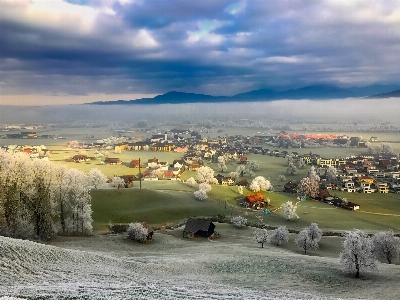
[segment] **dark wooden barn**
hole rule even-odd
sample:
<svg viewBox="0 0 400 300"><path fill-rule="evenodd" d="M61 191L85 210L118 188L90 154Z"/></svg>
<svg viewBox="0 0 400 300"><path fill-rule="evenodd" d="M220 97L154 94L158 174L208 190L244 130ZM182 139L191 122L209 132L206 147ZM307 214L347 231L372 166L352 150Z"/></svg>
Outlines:
<svg viewBox="0 0 400 300"><path fill-rule="evenodd" d="M215 227L215 225L210 221L198 219L191 218L187 220L185 227L183 231L183 237L186 238L190 238L198 236L207 238L213 235Z"/></svg>

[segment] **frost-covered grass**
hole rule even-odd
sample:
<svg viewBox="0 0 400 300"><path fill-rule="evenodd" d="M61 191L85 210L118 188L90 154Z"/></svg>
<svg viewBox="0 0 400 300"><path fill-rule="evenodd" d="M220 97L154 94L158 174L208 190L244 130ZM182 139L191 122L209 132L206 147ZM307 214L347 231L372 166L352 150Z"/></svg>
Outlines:
<svg viewBox="0 0 400 300"><path fill-rule="evenodd" d="M0 296L9 296L32 299L236 299L394 299L400 294L400 288L397 283L400 277L400 265L378 265L379 274L361 273L362 279L358 280L341 273L335 246L331 251L328 239L338 239L325 237L321 241L321 250L330 251L328 256L315 256L318 252L313 252L309 255L302 255L292 249L294 236L288 242L279 247L267 244L262 249L252 238L253 228L239 229L227 224L217 224L217 229L221 234L221 238L211 241L204 239L182 239L182 227L164 234L156 232L152 243L142 244L128 240L125 235L104 235L85 238L58 238L47 245L32 242L0 237Z"/></svg>

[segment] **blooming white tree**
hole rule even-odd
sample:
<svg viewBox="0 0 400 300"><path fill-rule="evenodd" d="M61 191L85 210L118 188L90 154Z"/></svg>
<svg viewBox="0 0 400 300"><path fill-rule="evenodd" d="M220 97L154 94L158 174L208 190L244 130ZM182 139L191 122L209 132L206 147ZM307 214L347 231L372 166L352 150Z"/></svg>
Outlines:
<svg viewBox="0 0 400 300"><path fill-rule="evenodd" d="M327 179L328 182L333 183L336 181L337 169L333 166L329 166L326 171L326 175Z"/></svg>
<svg viewBox="0 0 400 300"><path fill-rule="evenodd" d="M300 182L299 187L299 193L300 193L305 196L311 197L313 198L317 196L319 192L319 182L314 179L308 177L304 177Z"/></svg>
<svg viewBox="0 0 400 300"><path fill-rule="evenodd" d="M125 182L123 178L116 176L114 178L113 176L112 182L113 186L117 188L118 189L125 187Z"/></svg>
<svg viewBox="0 0 400 300"><path fill-rule="evenodd" d="M362 231L358 229L354 229L356 230L345 232L345 239L343 243L343 249L340 254L340 262L342 266L342 271L346 273L354 274L355 278L360 278L360 270L366 269L375 270L377 267L377 262L375 257L373 253L373 247L372 240Z"/></svg>
<svg viewBox="0 0 400 300"><path fill-rule="evenodd" d="M281 214L284 219L289 221L293 221L299 218L296 212L297 208L297 205L293 204L291 201L287 201L286 203L281 206L282 210Z"/></svg>
<svg viewBox="0 0 400 300"><path fill-rule="evenodd" d="M255 177L249 187L253 192L265 191L270 190L273 188L269 180L265 179L266 178L262 176L258 176L256 177Z"/></svg>
<svg viewBox="0 0 400 300"><path fill-rule="evenodd" d="M93 185L95 189L97 189L105 185L107 181L107 177L104 175L102 171L96 168L94 168L89 171L89 178L91 185Z"/></svg>
<svg viewBox="0 0 400 300"><path fill-rule="evenodd" d="M322 231L321 231L316 223L312 223L309 227L307 227L300 231L297 237L294 242L298 247L303 249L305 254L307 253L307 250L311 249L315 250L319 249L319 242L322 236Z"/></svg>
<svg viewBox="0 0 400 300"><path fill-rule="evenodd" d="M377 258L386 260L390 264L398 259L400 251L400 239L394 235L393 229L386 232L378 232L372 237L373 251Z"/></svg>
<svg viewBox="0 0 400 300"><path fill-rule="evenodd" d="M274 230L270 236L270 240L271 244L273 242L277 244L278 246L282 244L282 242L288 242L289 238L289 232L286 226L280 226Z"/></svg>
<svg viewBox="0 0 400 300"><path fill-rule="evenodd" d="M254 238L256 242L261 244L261 245L263 249L264 243L270 242L269 241L269 235L267 229L258 229L254 231Z"/></svg>
<svg viewBox="0 0 400 300"><path fill-rule="evenodd" d="M230 221L231 223L232 224L237 227L241 228L246 226L247 224L247 219L241 216L234 216L236 217L232 217Z"/></svg>
<svg viewBox="0 0 400 300"><path fill-rule="evenodd" d="M144 224L137 222L133 223L130 223L127 229L127 232L129 239L140 242L145 242L149 233L147 228L142 225Z"/></svg>
<svg viewBox="0 0 400 300"><path fill-rule="evenodd" d="M226 162L226 158L223 156L219 156L218 159L218 168L223 172L225 172L227 169Z"/></svg>
<svg viewBox="0 0 400 300"><path fill-rule="evenodd" d="M214 170L207 166L201 166L197 171L197 179L199 183L201 183L205 182L211 184L215 184L217 181L216 177L215 179L214 176Z"/></svg>
<svg viewBox="0 0 400 300"><path fill-rule="evenodd" d="M193 187L197 184L195 179L192 177L188 178L185 182L186 184Z"/></svg>

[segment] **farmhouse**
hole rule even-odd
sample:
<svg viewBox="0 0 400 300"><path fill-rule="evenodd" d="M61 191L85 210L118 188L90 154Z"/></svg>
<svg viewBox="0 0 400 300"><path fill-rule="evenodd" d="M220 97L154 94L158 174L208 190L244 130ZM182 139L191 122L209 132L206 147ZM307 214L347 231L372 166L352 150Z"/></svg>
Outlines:
<svg viewBox="0 0 400 300"><path fill-rule="evenodd" d="M204 237L208 238L214 234L215 225L210 221L198 219L191 218L187 220L185 227L183 231L183 237L186 238L191 238L199 236L200 237Z"/></svg>
<svg viewBox="0 0 400 300"><path fill-rule="evenodd" d="M122 161L118 158L107 158L104 160L104 164L111 165L123 164L122 163Z"/></svg>
<svg viewBox="0 0 400 300"><path fill-rule="evenodd" d="M244 202L244 206L247 208L259 209L263 209L266 205L264 197L261 193L254 193L256 194L249 195L245 197Z"/></svg>

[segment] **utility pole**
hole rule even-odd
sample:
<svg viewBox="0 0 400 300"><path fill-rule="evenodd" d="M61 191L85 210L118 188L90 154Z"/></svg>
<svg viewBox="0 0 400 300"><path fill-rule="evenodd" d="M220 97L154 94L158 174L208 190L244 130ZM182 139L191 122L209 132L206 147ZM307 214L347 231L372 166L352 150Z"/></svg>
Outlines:
<svg viewBox="0 0 400 300"><path fill-rule="evenodd" d="M141 161L139 157L139 186L141 190L142 188L142 181L141 166Z"/></svg>

